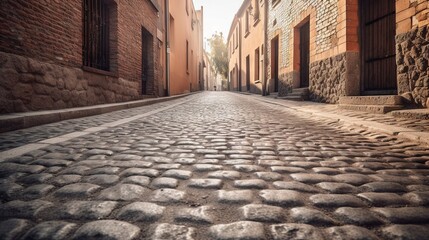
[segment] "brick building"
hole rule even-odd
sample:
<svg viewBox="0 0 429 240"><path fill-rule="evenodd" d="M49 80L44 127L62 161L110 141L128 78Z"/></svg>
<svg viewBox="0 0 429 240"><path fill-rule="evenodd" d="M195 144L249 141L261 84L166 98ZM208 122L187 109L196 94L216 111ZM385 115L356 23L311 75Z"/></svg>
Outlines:
<svg viewBox="0 0 429 240"><path fill-rule="evenodd" d="M264 8L265 5L263 0L245 0L235 16L231 26L227 41L228 46L230 87L234 90L251 92L256 93L262 93L263 66L264 56L265 13Z"/></svg>
<svg viewBox="0 0 429 240"><path fill-rule="evenodd" d="M194 8L189 9L191 15L184 10L174 14L174 4L187 3L192 0L145 0L139 1L95 0L43 1L4 0L0 4L0 113L6 113L76 107L141 99L148 95L153 96L164 96L168 94L178 94L198 89L198 72L202 49L202 37L199 45L201 50L194 48L194 62L189 62L189 66L192 70L192 79L169 79L176 74L174 67L169 71L168 67L174 60L169 64L168 43L169 16L173 15L177 18L186 18L185 29L193 27L202 18L202 13L195 12ZM197 37L202 34L202 25L198 25L194 35L189 35L189 41L198 42ZM185 49L185 42L179 46ZM195 85L190 89L190 81ZM197 14L201 14L198 19Z"/></svg>
<svg viewBox="0 0 429 240"><path fill-rule="evenodd" d="M270 92L278 92L279 96L289 95L300 88L308 88L310 100L337 104L340 100L347 105L365 102L365 98L349 98L341 96L373 96L390 95L394 101L390 104L400 104L397 96L402 95L407 102L422 107L429 106L429 74L428 70L429 50L429 37L428 26L429 4L427 0L343 0L331 1L317 0L301 1L267 0L268 6L266 46L267 52L267 86ZM370 101L364 104L377 104ZM385 96L381 98L390 101Z"/></svg>

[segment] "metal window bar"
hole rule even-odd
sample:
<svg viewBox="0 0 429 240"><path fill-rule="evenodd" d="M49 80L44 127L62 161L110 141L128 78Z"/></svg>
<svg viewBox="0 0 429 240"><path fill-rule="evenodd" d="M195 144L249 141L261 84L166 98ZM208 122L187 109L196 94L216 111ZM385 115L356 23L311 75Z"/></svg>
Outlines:
<svg viewBox="0 0 429 240"><path fill-rule="evenodd" d="M109 41L110 43L109 34L109 7L105 0L84 0L84 25L83 60L84 67L85 66L107 71L110 71L109 64Z"/></svg>

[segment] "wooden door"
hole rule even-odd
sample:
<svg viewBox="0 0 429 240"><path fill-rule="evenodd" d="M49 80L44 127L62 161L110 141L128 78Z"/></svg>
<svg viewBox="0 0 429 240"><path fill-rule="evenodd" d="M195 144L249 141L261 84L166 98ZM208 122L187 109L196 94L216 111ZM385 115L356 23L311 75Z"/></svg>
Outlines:
<svg viewBox="0 0 429 240"><path fill-rule="evenodd" d="M361 78L363 94L367 95L382 94L397 94L396 66L395 57L395 34L396 29L395 14L395 0L360 0L360 21L361 67Z"/></svg>
<svg viewBox="0 0 429 240"><path fill-rule="evenodd" d="M271 49L271 63L272 61L271 68L271 73L272 79L274 82L274 92L278 92L279 78L279 41L278 37L277 37L273 39L271 43L272 44Z"/></svg>
<svg viewBox="0 0 429 240"><path fill-rule="evenodd" d="M309 87L309 73L310 51L310 33L309 22L306 22L300 29L300 88Z"/></svg>

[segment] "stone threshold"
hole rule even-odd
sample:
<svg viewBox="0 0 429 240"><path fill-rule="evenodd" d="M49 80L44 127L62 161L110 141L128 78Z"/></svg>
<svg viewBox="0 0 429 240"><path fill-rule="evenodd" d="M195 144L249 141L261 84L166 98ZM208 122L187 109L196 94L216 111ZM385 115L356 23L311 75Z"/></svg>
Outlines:
<svg viewBox="0 0 429 240"><path fill-rule="evenodd" d="M429 132L422 132L414 129L403 127L390 125L374 121L363 120L357 117L350 117L335 113L330 113L322 110L318 110L313 108L309 109L308 106L314 106L320 104L324 105L326 104L311 102L306 102L302 105L298 105L294 102L282 102L269 98L265 98L259 95L252 94L251 97L256 97L263 101L267 103L274 104L286 107L293 110L307 113L312 115L329 119L337 121L341 123L346 126L351 126L358 127L381 133L391 135L400 138L409 140L420 143L420 144L429 145ZM423 109L422 111L427 111Z"/></svg>
<svg viewBox="0 0 429 240"><path fill-rule="evenodd" d="M166 97L154 98L132 101L117 103L104 104L82 107L53 110L38 111L15 113L0 115L0 133L37 126L66 120L85 117L107 113L120 110L145 106L186 97L195 93L187 93L185 94L177 95Z"/></svg>

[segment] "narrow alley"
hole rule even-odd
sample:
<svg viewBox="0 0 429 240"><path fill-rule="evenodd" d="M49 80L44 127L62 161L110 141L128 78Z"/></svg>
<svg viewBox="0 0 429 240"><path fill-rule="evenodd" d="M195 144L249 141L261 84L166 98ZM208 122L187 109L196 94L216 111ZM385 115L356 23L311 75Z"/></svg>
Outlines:
<svg viewBox="0 0 429 240"><path fill-rule="evenodd" d="M143 239L166 240L217 239L221 240L296 239L429 239L429 147L405 139L365 130L354 129L339 122L260 100L257 96L225 92L203 92L170 101L137 108L39 126L0 134L0 157L3 153L0 165L0 239ZM18 148L22 155L6 158L4 154Z"/></svg>

